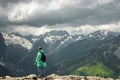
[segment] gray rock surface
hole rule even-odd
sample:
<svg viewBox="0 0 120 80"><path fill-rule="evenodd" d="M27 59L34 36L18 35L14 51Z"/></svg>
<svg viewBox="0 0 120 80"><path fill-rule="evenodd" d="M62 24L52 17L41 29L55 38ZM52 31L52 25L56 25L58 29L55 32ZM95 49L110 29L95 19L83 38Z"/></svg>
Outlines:
<svg viewBox="0 0 120 80"><path fill-rule="evenodd" d="M93 76L79 76L67 75L63 76L54 74L49 75L45 77L39 78L34 74L30 74L30 75L23 77L9 77L11 76L0 77L0 80L116 80L112 78L105 78ZM119 80L118 78L117 80Z"/></svg>

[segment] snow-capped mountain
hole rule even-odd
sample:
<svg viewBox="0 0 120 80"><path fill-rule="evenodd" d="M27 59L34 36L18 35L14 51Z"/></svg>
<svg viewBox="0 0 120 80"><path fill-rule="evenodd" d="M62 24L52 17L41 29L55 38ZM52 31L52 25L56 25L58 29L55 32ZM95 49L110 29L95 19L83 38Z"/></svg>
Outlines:
<svg viewBox="0 0 120 80"><path fill-rule="evenodd" d="M111 37L109 36L113 36L114 37L119 35L120 33L108 31L109 30L99 30L97 31L96 31L87 35L87 38L93 38L97 40L104 40L106 38L110 39Z"/></svg>
<svg viewBox="0 0 120 80"><path fill-rule="evenodd" d="M117 63L119 60L119 43L120 33L113 32L105 30L102 30L96 31L87 35L80 34L75 35L71 35L65 31L59 30L60 31L56 30L54 31L48 32L45 34L37 36L31 36L33 35L25 36L21 36L20 34L12 33L1 33L0 40L1 40L0 43L2 46L0 46L0 59L1 63L5 63L5 65L9 64L13 65L19 69L17 73L16 70L15 70L8 67L4 68L10 70L15 71L15 74L19 74L20 76L20 73L24 74L31 73L35 72L36 69L34 63L33 65L34 61L37 51L37 47L39 46L42 46L47 56L47 62L49 66L48 69L48 74L52 72L60 74L67 74L75 70L74 68L77 68L85 64L90 63L94 60L97 61L97 60L102 62L106 65L110 65L109 60L111 61L110 57L111 59L112 57L110 56L111 54L116 61ZM67 70L61 71L65 66ZM104 60L101 59L101 56L105 57L104 58ZM108 53L108 52L112 52L109 54L109 56ZM118 66L116 63L115 64L118 68ZM94 58L96 59L91 59ZM76 62L77 64L74 63ZM29 66L31 67L26 67ZM108 55L107 56L104 55ZM22 69L22 73L21 71Z"/></svg>
<svg viewBox="0 0 120 80"><path fill-rule="evenodd" d="M84 39L86 37L83 35L71 35L65 31L60 30L58 31L52 31L45 34L43 38L44 38L44 42L47 44L52 45L50 46L54 45L58 45L55 47L60 47L58 48L65 46L70 43L72 43L76 41Z"/></svg>
<svg viewBox="0 0 120 80"><path fill-rule="evenodd" d="M102 40L110 36L110 35L114 35L116 36L119 34L117 33L116 33L104 30L100 30L93 33L91 33L87 35L82 35L84 34L78 35L69 35L66 31L58 30L60 31L54 30L56 31L52 31L45 34L41 36L31 36L33 35L29 36L21 36L21 35L17 33L18 34L12 33L6 33L2 32L3 37L5 41L6 46L7 45L12 45L10 44L15 45L19 45L25 48L30 49L32 48L34 43L42 39L42 37L45 43L50 45L54 45L59 44L56 46L63 46L68 44L74 42L88 38L94 38L98 40Z"/></svg>
<svg viewBox="0 0 120 80"><path fill-rule="evenodd" d="M107 67L110 71L104 74L108 74L104 77L112 76L110 77L115 76L120 74L120 67L119 69L120 61L120 43L120 33L113 32L107 31L102 31L100 30L93 33L91 33L87 35L83 38L82 39L69 44L65 47L64 48L57 52L57 54L49 56L54 59L56 60L53 62L56 69L55 73L62 74L68 74L74 72L72 71L79 69L77 70L83 69L82 73L77 71L78 75L104 75L100 72L95 72L92 68L90 73L91 74L87 73L89 69L87 71L87 66L89 65L94 66L98 63L102 63L104 66L108 66ZM106 70L102 72L106 72L108 70ZM81 67L84 66L86 67ZM98 67L97 70L99 69Z"/></svg>
<svg viewBox="0 0 120 80"><path fill-rule="evenodd" d="M78 35L79 34L74 35L70 35L65 31L59 30L61 31L52 31L45 34L43 38L44 38L44 42L47 44L48 42L48 44L52 44L58 42L58 40L60 44L63 45L68 43L75 42L80 40L92 38L96 40L103 40L107 38L107 39L111 39L113 36L113 38L119 35L120 33L108 31L109 30L99 30L92 33L90 33L87 35L80 34Z"/></svg>
<svg viewBox="0 0 120 80"><path fill-rule="evenodd" d="M2 32L3 37L5 41L6 46L7 45L11 45L9 44L14 45L19 45L25 48L30 49L32 48L32 43L28 40L23 37L15 35L15 34L8 33L4 33Z"/></svg>
<svg viewBox="0 0 120 80"><path fill-rule="evenodd" d="M47 43L53 43L59 40L63 39L69 35L66 31L52 31L50 32L45 34L44 41Z"/></svg>

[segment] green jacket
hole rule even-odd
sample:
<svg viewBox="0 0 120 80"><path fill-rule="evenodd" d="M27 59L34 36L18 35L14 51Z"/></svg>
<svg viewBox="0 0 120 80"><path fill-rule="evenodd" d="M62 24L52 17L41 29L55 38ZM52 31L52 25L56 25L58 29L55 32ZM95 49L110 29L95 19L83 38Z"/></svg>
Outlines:
<svg viewBox="0 0 120 80"><path fill-rule="evenodd" d="M39 50L37 54L36 59L37 67L46 67L46 63L42 61L41 62L42 52L44 53L44 51L43 50Z"/></svg>

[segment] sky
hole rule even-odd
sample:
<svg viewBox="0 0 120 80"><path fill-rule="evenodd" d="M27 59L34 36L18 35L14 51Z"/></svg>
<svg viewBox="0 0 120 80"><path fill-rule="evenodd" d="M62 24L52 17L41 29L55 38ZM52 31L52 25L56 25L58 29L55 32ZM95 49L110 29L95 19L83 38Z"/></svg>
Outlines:
<svg viewBox="0 0 120 80"><path fill-rule="evenodd" d="M43 34L50 31L55 30L65 30L72 35L77 34L87 34L94 31L99 30L104 30L102 29L113 31L120 32L120 0L0 0L0 32L18 32L22 34L23 35L38 35Z"/></svg>

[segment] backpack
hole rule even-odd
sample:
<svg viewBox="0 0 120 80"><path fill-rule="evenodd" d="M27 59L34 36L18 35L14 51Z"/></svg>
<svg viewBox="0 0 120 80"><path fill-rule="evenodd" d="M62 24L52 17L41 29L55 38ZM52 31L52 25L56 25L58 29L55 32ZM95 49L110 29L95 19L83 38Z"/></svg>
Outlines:
<svg viewBox="0 0 120 80"><path fill-rule="evenodd" d="M44 53L42 52L41 51L42 54L41 61L45 62L46 61L46 57Z"/></svg>

